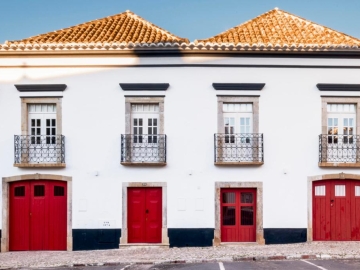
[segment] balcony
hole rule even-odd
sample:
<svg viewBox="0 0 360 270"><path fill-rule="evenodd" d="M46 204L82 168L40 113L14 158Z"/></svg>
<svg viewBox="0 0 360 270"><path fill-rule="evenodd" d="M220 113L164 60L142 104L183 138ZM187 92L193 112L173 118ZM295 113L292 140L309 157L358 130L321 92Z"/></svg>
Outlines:
<svg viewBox="0 0 360 270"><path fill-rule="evenodd" d="M236 134L214 134L214 161L215 165L235 165L239 166L246 165L262 165L264 162L263 139L263 134L251 133L247 134L243 133Z"/></svg>
<svg viewBox="0 0 360 270"><path fill-rule="evenodd" d="M121 137L121 164L123 165L134 166L138 165L143 166L166 166L166 142L167 138L165 134L157 135L144 135L122 134Z"/></svg>
<svg viewBox="0 0 360 270"><path fill-rule="evenodd" d="M66 167L65 160L65 136L61 135L14 135L14 166L17 167L27 168L36 167L54 167L59 168Z"/></svg>
<svg viewBox="0 0 360 270"><path fill-rule="evenodd" d="M319 134L319 167L360 167L360 135L345 135Z"/></svg>

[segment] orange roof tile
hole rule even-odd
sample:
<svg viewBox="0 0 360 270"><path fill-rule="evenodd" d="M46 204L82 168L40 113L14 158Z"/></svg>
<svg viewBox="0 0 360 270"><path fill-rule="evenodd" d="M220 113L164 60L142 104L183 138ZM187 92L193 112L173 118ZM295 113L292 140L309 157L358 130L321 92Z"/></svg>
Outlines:
<svg viewBox="0 0 360 270"><path fill-rule="evenodd" d="M360 46L360 40L345 34L315 23L276 8L253 19L239 25L215 36L205 39L196 41L198 42L207 43L207 42L220 44L222 43L245 44L249 44L250 46L262 44L274 46L277 45L284 46L285 44L289 46L293 45L297 46L301 45L334 46L342 45L351 46Z"/></svg>
<svg viewBox="0 0 360 270"><path fill-rule="evenodd" d="M51 43L79 43L84 44L88 43L107 42L127 43L131 42L136 43L176 43L189 43L188 39L179 37L149 22L130 11L127 11L122 13L96 20L91 21L64 29L35 36L21 40L12 41L8 41L7 44L17 44L21 43L30 44L36 43L38 44Z"/></svg>

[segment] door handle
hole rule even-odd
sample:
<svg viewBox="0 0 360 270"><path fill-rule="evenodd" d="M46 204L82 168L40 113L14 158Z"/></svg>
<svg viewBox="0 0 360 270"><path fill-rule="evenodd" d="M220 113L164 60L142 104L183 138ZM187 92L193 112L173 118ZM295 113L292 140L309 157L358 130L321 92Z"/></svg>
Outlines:
<svg viewBox="0 0 360 270"><path fill-rule="evenodd" d="M332 199L330 200L331 206L333 206L334 200L335 199Z"/></svg>
<svg viewBox="0 0 360 270"><path fill-rule="evenodd" d="M147 208L145 213L148 214L149 212L149 210Z"/></svg>

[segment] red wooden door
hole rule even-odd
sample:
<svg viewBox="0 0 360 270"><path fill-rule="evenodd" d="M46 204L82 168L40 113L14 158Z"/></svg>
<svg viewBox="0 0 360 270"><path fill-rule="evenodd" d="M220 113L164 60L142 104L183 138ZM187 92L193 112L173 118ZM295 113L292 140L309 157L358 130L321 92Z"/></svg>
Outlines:
<svg viewBox="0 0 360 270"><path fill-rule="evenodd" d="M256 189L221 189L221 242L256 242Z"/></svg>
<svg viewBox="0 0 360 270"><path fill-rule="evenodd" d="M67 197L66 182L58 181L47 181L24 181L15 183L10 185L10 250L66 250L67 214Z"/></svg>
<svg viewBox="0 0 360 270"><path fill-rule="evenodd" d="M162 189L157 187L153 187L149 188L128 188L128 243L161 243L162 214Z"/></svg>
<svg viewBox="0 0 360 270"><path fill-rule="evenodd" d="M359 212L360 208L360 185L357 181L345 180L330 180L326 181L313 182L313 239L320 241L328 240L333 241L348 241L352 240L356 241L360 240L360 216Z"/></svg>

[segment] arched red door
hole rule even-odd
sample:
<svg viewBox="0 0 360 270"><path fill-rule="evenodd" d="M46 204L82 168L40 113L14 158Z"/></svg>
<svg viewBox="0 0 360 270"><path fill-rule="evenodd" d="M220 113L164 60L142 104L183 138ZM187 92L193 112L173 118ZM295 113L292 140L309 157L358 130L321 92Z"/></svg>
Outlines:
<svg viewBox="0 0 360 270"><path fill-rule="evenodd" d="M60 181L48 181L44 180L36 181L21 181L10 184L10 198L9 202L10 212L9 241L11 251L28 250L66 250L67 224L67 187L66 182Z"/></svg>
<svg viewBox="0 0 360 270"><path fill-rule="evenodd" d="M360 181L348 180L326 180L324 181L317 181L313 183L312 195L313 197L313 240L322 241L360 241Z"/></svg>

